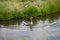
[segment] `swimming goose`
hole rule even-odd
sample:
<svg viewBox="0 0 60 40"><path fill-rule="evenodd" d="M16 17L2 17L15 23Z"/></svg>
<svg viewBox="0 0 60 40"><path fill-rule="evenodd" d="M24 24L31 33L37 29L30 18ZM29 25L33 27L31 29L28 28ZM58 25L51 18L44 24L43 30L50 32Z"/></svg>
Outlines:
<svg viewBox="0 0 60 40"><path fill-rule="evenodd" d="M27 26L32 26L33 22L32 21L33 17L30 17L30 21L23 21L23 24Z"/></svg>

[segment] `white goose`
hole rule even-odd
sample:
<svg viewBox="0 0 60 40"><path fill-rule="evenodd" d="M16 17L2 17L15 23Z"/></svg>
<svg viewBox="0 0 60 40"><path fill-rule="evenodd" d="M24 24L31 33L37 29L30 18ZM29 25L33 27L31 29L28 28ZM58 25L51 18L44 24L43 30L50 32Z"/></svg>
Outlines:
<svg viewBox="0 0 60 40"><path fill-rule="evenodd" d="M23 21L23 24L27 26L32 26L33 24L32 20L33 18L34 17L30 17L30 21Z"/></svg>

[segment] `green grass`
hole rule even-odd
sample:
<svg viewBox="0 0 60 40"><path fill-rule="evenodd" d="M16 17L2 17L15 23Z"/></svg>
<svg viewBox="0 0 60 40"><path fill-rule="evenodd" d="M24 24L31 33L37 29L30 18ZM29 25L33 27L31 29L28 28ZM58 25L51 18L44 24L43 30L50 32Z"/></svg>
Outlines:
<svg viewBox="0 0 60 40"><path fill-rule="evenodd" d="M32 2L37 0L0 0L1 1L10 1L15 2L13 1L18 2L24 2L31 1Z"/></svg>
<svg viewBox="0 0 60 40"><path fill-rule="evenodd" d="M37 16L38 15L38 11L37 7L33 6L29 5L31 6L25 7L23 10L23 14L24 12L25 17Z"/></svg>
<svg viewBox="0 0 60 40"><path fill-rule="evenodd" d="M55 0L39 1L39 2L38 1L34 3L34 2L28 2L28 1L25 2L25 1L21 3L21 2L11 2L11 0L9 2L8 1L2 1L0 0L0 20L9 20L13 18L21 18L22 17L28 18L32 16L34 17L41 16L41 15L47 15L48 14L56 13L57 12L60 11L60 4L59 5L60 1L59 0L56 0L56 1ZM35 3L37 3L36 5ZM39 3L39 2L41 2ZM37 5L38 4L38 5Z"/></svg>

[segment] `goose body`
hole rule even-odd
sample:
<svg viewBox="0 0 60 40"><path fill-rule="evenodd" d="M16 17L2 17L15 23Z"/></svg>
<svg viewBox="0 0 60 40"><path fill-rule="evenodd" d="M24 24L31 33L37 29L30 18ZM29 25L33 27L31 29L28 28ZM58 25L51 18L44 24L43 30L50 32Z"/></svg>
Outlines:
<svg viewBox="0 0 60 40"><path fill-rule="evenodd" d="M27 26L29 26L33 25L32 18L31 16L30 21L23 21L23 24Z"/></svg>
<svg viewBox="0 0 60 40"><path fill-rule="evenodd" d="M33 22L26 21L28 22L23 21L23 24L27 26L29 26L33 24Z"/></svg>

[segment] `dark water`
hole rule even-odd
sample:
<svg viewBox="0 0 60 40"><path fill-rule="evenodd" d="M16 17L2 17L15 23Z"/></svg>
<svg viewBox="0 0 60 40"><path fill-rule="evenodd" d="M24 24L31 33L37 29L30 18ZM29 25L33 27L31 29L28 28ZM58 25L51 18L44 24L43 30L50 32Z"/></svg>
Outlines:
<svg viewBox="0 0 60 40"><path fill-rule="evenodd" d="M60 40L60 13L56 13L56 14L49 15L41 16L38 18L32 19L36 21L32 21L34 22L34 25L31 27L27 26L23 26L23 22L22 24L23 21L20 19L16 20L4 21L0 21L0 40Z"/></svg>

